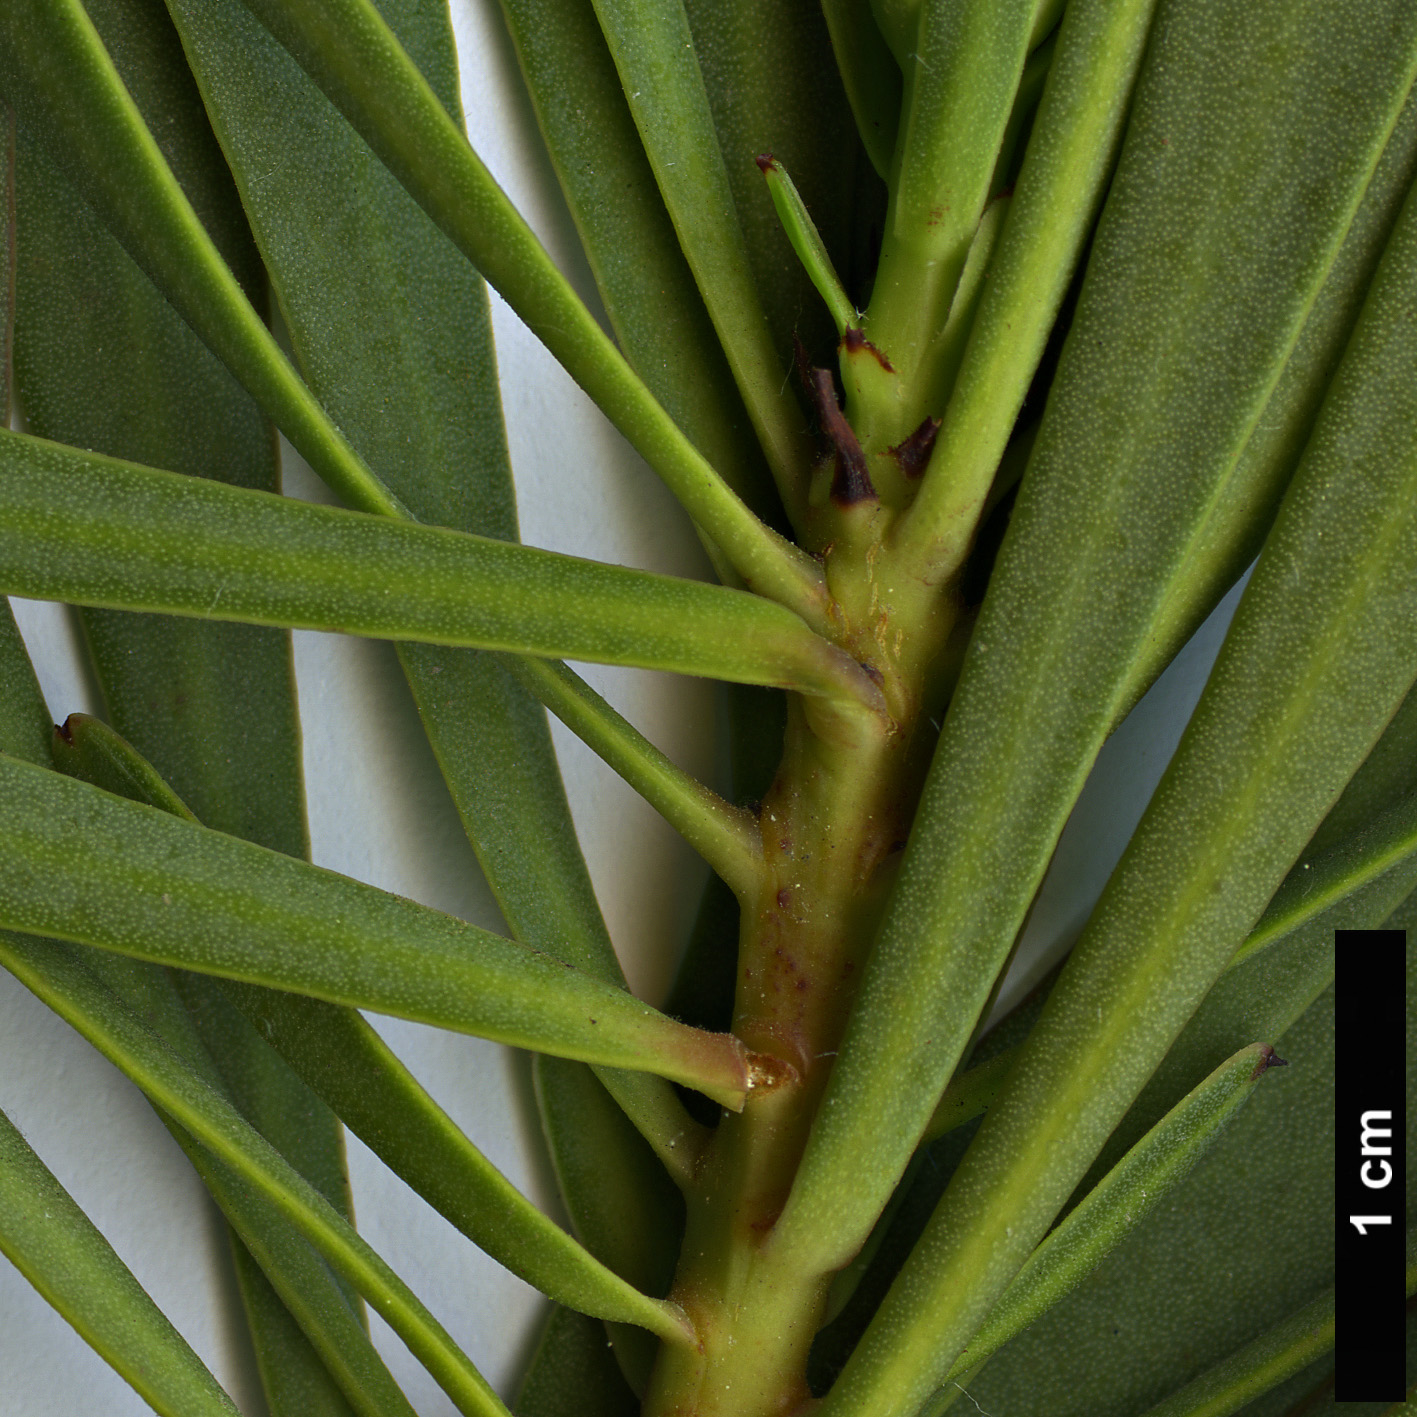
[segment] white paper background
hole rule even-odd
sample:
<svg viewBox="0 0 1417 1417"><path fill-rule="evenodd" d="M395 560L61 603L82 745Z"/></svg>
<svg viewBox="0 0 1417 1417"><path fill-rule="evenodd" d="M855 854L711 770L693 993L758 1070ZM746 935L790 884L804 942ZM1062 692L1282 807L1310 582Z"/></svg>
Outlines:
<svg viewBox="0 0 1417 1417"><path fill-rule="evenodd" d="M134 1088L7 975L0 974L0 1108L8 1114L248 1414L265 1411L242 1332L221 1225L185 1160ZM393 652L384 644L298 631L294 639L314 861L493 928L501 925L422 735ZM495 295L494 320L523 537L531 544L660 571L707 576L707 566L687 521L655 478ZM573 738L552 724L570 801L606 920L635 987L654 1002L664 995L696 905L705 870L655 814ZM504 1395L511 1396L541 1312L539 1297L476 1250L351 1138L349 1156L359 1226ZM1221 613L1109 743L1061 845L1019 963L1024 976L1049 944L1075 934L1170 755L1219 643ZM590 282L538 138L495 2L452 0L470 129L475 146L584 294ZM478 1146L540 1205L560 1216L538 1136L525 1059L493 1045L401 1022L380 1021L385 1036ZM0 1411L8 1417L139 1417L149 1409L0 1258ZM713 687L697 681L590 666L586 676L681 766L711 780L717 761ZM73 625L63 608L26 602L14 605L55 720L96 706L75 659ZM420 1414L453 1414L451 1405L376 1318L375 1338ZM324 500L324 492L287 448L287 490Z"/></svg>

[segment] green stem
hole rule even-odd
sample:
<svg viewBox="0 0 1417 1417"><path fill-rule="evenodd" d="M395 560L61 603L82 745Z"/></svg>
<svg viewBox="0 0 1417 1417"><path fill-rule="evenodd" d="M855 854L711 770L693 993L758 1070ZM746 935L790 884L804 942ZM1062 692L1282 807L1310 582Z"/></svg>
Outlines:
<svg viewBox="0 0 1417 1417"><path fill-rule="evenodd" d="M948 403L928 410L944 416L931 464L916 500L894 530L893 544L905 563L931 577L945 578L958 568L972 543L972 528L990 487L1095 216L1115 155L1156 0L1127 0L1109 5L1080 0L1072 6L1049 68L1048 85L1034 125L1035 134L1009 206L1007 222L990 261L990 275Z"/></svg>
<svg viewBox="0 0 1417 1417"><path fill-rule="evenodd" d="M905 65L905 112L885 236L866 324L867 332L889 359L899 377L909 383L946 316L983 210L1023 69L1036 0L1006 0L990 5L959 5L947 0L925 0L915 47Z"/></svg>

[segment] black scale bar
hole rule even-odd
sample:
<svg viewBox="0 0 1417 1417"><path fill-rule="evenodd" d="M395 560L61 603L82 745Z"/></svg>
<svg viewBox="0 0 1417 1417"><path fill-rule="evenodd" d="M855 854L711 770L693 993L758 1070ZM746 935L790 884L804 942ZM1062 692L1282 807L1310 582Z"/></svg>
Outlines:
<svg viewBox="0 0 1417 1417"><path fill-rule="evenodd" d="M1340 1401L1401 1402L1407 1386L1405 1367L1405 930L1340 930L1336 932L1336 1349L1335 1398Z"/></svg>

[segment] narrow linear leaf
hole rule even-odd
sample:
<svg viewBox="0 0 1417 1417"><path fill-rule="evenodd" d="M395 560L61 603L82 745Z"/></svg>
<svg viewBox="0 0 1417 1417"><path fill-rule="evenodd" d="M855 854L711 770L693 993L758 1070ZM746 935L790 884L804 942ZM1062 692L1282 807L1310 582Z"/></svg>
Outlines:
<svg viewBox="0 0 1417 1417"><path fill-rule="evenodd" d="M902 84L900 70L871 14L866 0L823 0L822 10L831 38L832 48L863 147L879 177L888 179L895 149L902 99Z"/></svg>
<svg viewBox="0 0 1417 1417"><path fill-rule="evenodd" d="M1382 878L1393 907L1417 881L1417 863L1410 860L1417 849L1417 794L1410 794L1372 820L1367 827L1331 848L1311 856L1308 851L1290 872L1228 968L1233 968L1317 917L1325 915L1350 896Z"/></svg>
<svg viewBox="0 0 1417 1417"><path fill-rule="evenodd" d="M720 4L715 0L682 0L736 217L778 365L784 374L793 364L795 335L818 364L833 345L833 329L786 237L754 161L759 154L772 151L791 173L849 290L863 287L874 265L886 195L858 141L850 106L833 58L831 37L819 0L763 0L750 6ZM875 239L864 232L873 222Z"/></svg>
<svg viewBox="0 0 1417 1417"><path fill-rule="evenodd" d="M597 1079L586 1068L543 1055L534 1060L533 1080L557 1179L577 1234L589 1251L642 1293L654 1295L668 1293L682 1236L684 1206L663 1169L648 1165L648 1149ZM645 1331L614 1324L607 1326L617 1362L632 1387L642 1396L658 1346Z"/></svg>
<svg viewBox="0 0 1417 1417"><path fill-rule="evenodd" d="M1359 780L1381 774L1405 738L1409 726L1403 720L1411 694L1291 870L1247 938L1226 967L1108 1141L1074 1195L1084 1196L1162 1115L1247 1038L1283 1036L1334 980L1336 930L1382 926L1417 884L1417 861L1408 856L1374 877L1364 869L1369 859L1362 848L1347 854L1335 847L1315 854L1313 847L1331 824L1348 822L1345 800ZM1351 877L1332 879L1334 890L1313 894L1311 877L1331 851L1337 860L1350 859L1357 868ZM1403 801L1400 777L1383 792L1371 780L1360 795L1376 809ZM1362 831L1344 845L1357 846L1369 836Z"/></svg>
<svg viewBox="0 0 1417 1417"><path fill-rule="evenodd" d="M816 694L867 693L865 672L785 609L740 591L614 567L462 533L306 503L127 464L8 432L1 435L0 578L8 591L38 598L293 626L652 667L774 684Z"/></svg>
<svg viewBox="0 0 1417 1417"><path fill-rule="evenodd" d="M844 337L847 327L855 322L858 314L843 287L816 226L788 172L772 154L762 154L757 160L784 231L812 284L832 315L839 337Z"/></svg>
<svg viewBox="0 0 1417 1417"><path fill-rule="evenodd" d="M598 1322L558 1305L549 1316L514 1405L518 1417L639 1417L640 1405L616 1365L607 1346L604 1329Z"/></svg>
<svg viewBox="0 0 1417 1417"><path fill-rule="evenodd" d="M1012 196L1005 194L992 197L980 218L957 283L946 321L936 336L921 365L914 399L903 419L905 426L917 426L921 419L938 416L933 411L952 407L951 395L972 334L979 321L982 301L994 284L993 259L1012 204Z"/></svg>
<svg viewBox="0 0 1417 1417"><path fill-rule="evenodd" d="M1295 864L1254 929L1229 963L1216 986L1186 1031L1194 1030L1230 975L1238 970L1246 982L1236 981L1237 994L1277 1004L1287 995L1279 980L1258 976L1245 968L1255 957L1279 944L1295 955L1332 940L1334 930L1377 928L1417 884L1417 842L1402 834L1405 849L1389 860L1381 821L1370 831L1313 861L1303 859ZM983 1114L999 1096L1019 1050L1017 1046L955 1076L943 1094L921 1140L924 1145ZM1328 963L1311 976L1306 970L1284 1013L1262 1030L1278 1037L1332 980L1331 948ZM1169 1069L1180 1053L1190 1053L1183 1035L1136 1105L1142 1110L1153 1085L1159 1087L1162 1097L1173 1083Z"/></svg>
<svg viewBox="0 0 1417 1417"><path fill-rule="evenodd" d="M1342 358L1386 244L1417 171L1417 92L1411 89L1338 252L1261 414L1254 422L1226 480L1191 545L1183 574L1169 587L1117 710L1119 716L1131 707L1257 556L1312 429L1326 390Z"/></svg>
<svg viewBox="0 0 1417 1417"><path fill-rule="evenodd" d="M203 0L170 0L172 10L264 254L301 372L364 457L420 520L511 541L517 532L485 286L478 276L268 31L243 7ZM494 895L515 937L614 983L624 984L575 836L543 712L493 655L404 643L398 651L434 753ZM450 114L459 114L455 57L448 24L427 19L418 7L390 1L383 8ZM667 1083L642 1074L621 1074L611 1082L623 1105L669 1161L688 1121ZM391 404L383 391L392 383L410 395Z"/></svg>
<svg viewBox="0 0 1417 1417"><path fill-rule="evenodd" d="M355 1292L300 1235L281 1211L159 1109L161 1115L231 1227L236 1271L256 1345L257 1362L272 1413L314 1417L414 1417L414 1411L368 1338L359 1308L346 1291Z"/></svg>
<svg viewBox="0 0 1417 1417"><path fill-rule="evenodd" d="M655 181L590 0L503 0L502 6L544 138L616 338L639 377L729 485L762 519L775 524L782 516L772 478Z"/></svg>
<svg viewBox="0 0 1417 1417"><path fill-rule="evenodd" d="M1172 1197L1114 1249L1087 1280L1020 1334L964 1385L987 1412L1056 1413L1060 1417L1135 1417L1311 1301L1334 1282L1334 995L1330 988L1275 1044L1291 1066L1262 1085ZM1241 1001L1231 1000L1230 1012L1239 1015ZM974 1410L961 1398L960 1411Z"/></svg>
<svg viewBox="0 0 1417 1417"><path fill-rule="evenodd" d="M396 513L400 507L357 457L289 365L209 237L163 157L78 0L24 0L0 13L0 86L15 107L26 137L44 146L158 286L334 489L365 510Z"/></svg>
<svg viewBox="0 0 1417 1417"><path fill-rule="evenodd" d="M54 764L62 773L100 788L110 794L158 808L188 822L197 823L197 818L152 765L101 720L85 714L70 714L64 724L55 728L51 750Z"/></svg>
<svg viewBox="0 0 1417 1417"><path fill-rule="evenodd" d="M252 10L293 55L436 222L463 251L662 478L749 586L808 615L821 616L823 595L820 567L757 520L656 402L578 298L467 143L463 135L369 0L246 0Z"/></svg>
<svg viewBox="0 0 1417 1417"><path fill-rule="evenodd" d="M358 1301L277 1213L233 1183L228 1172L159 1109L159 1116L183 1148L232 1226L232 1249L262 1381L274 1417L349 1417L351 1410L372 1417L387 1417L405 1410L402 1396L369 1342ZM293 1096L290 1086L273 1085L267 1074L244 1089L248 1116L258 1110L267 1130L331 1202L348 1214L349 1202L338 1123L308 1094ZM185 818L191 814L148 764L101 722L75 714L53 737L54 756L63 771L98 781L128 797L152 801ZM98 953L90 960L113 990L163 1034L165 1041L213 1087L224 1087L174 989L172 974L142 961ZM43 712L43 701L25 657L21 674L0 678L0 711L28 698ZM214 1039L227 1063L233 1062L233 1032L227 1028Z"/></svg>
<svg viewBox="0 0 1417 1417"><path fill-rule="evenodd" d="M984 1114L997 1098L1016 1059L1017 1049L1010 1049L957 1075L945 1090L922 1136L922 1146Z"/></svg>
<svg viewBox="0 0 1417 1417"><path fill-rule="evenodd" d="M229 1224L238 1273L245 1291L258 1283L265 1305L249 1315L259 1368L282 1388L299 1388L327 1402L331 1417L344 1417L351 1409L363 1417L411 1417L412 1410L369 1340L358 1290L328 1266L279 1208L185 1129L157 1100L151 1099L159 1117L188 1158ZM341 1147L332 1158L327 1148L329 1113L307 1093L302 1117L280 1106L291 1099L293 1075L271 1082L281 1063L241 1020L214 1020L198 980L139 960L95 950L77 962L80 976L117 1009L139 1019L187 1077L241 1115L322 1200L347 1222L350 1203ZM56 976L42 998L71 1024L84 1011L83 986L73 998ZM284 1318L267 1311L283 1304ZM218 1045L219 1067L209 1043ZM198 1007L188 1011L195 990ZM62 956L65 946L49 945ZM44 942L29 942L43 952Z"/></svg>
<svg viewBox="0 0 1417 1417"><path fill-rule="evenodd" d="M1154 6L1154 0L1075 0L1068 8L1023 166L1010 200L1006 225L990 261L989 278L948 403L920 408L920 415L943 416L930 468L897 536L901 553L933 575L950 575L962 561L970 541L951 529L973 524L992 481L1094 220L1113 166Z"/></svg>
<svg viewBox="0 0 1417 1417"><path fill-rule="evenodd" d="M803 482L810 460L801 411L789 389L758 294L685 9L677 0L595 0L596 13L614 59L636 127L684 251L788 510L800 513Z"/></svg>
<svg viewBox="0 0 1417 1417"><path fill-rule="evenodd" d="M21 151L19 381L29 431L74 445L245 486L278 490L274 432L251 400L32 142ZM90 610L82 613L86 643L109 717L147 756L141 756L100 723L72 716L52 746L60 769L130 798L187 814L167 780L215 827L300 857L308 855L289 634L265 628ZM398 1411L403 1398L361 1329L362 1305L281 1218L247 1195L179 1128L171 1128L229 1220L232 1255L261 1381L273 1417L342 1417ZM238 201L165 9L148 4L91 3L88 12L165 155L248 294L263 293L265 280ZM290 1072L259 1065L270 1049L243 1030L206 1030L207 1052L246 1082L237 1103L273 1145L347 1217L350 1209L340 1122ZM132 972L156 968L125 960Z"/></svg>
<svg viewBox="0 0 1417 1417"><path fill-rule="evenodd" d="M704 1090L729 1106L739 1106L751 1082L746 1050L732 1036L703 1034L667 1019L621 990L594 980L544 955L406 900L13 760L0 761L0 832L7 850L0 871L0 925L365 1008L597 1063L647 1070Z"/></svg>
<svg viewBox="0 0 1417 1417"><path fill-rule="evenodd" d="M0 932L0 961L136 1083L155 1104L280 1211L339 1273L364 1295L422 1363L465 1417L506 1417L508 1411L430 1313L344 1219L240 1115L235 1107L182 1065L178 1058L85 968L72 946Z"/></svg>
<svg viewBox="0 0 1417 1417"><path fill-rule="evenodd" d="M1321 854L1368 829L1379 815L1394 807L1417 788L1417 693L1409 693L1372 752L1351 780L1308 845L1306 857Z"/></svg>
<svg viewBox="0 0 1417 1417"><path fill-rule="evenodd" d="M1143 1417L1226 1417L1312 1363L1333 1346L1335 1333L1334 1292L1331 1288L1308 1305L1178 1391L1172 1397L1148 1409Z"/></svg>
<svg viewBox="0 0 1417 1417"><path fill-rule="evenodd" d="M289 1310L245 1245L237 1242L232 1248L237 1284L251 1329L264 1335L256 1350L257 1369L272 1417L284 1417L310 1413L310 1417L347 1417L353 1410Z"/></svg>
<svg viewBox="0 0 1417 1417"><path fill-rule="evenodd" d="M16 377L29 431L47 439L180 472L275 492L279 481L272 430L250 398L199 340L32 142L20 154L19 306ZM300 856L307 852L289 636L269 629L87 610L82 615L87 646L110 720L208 824ZM141 60L147 39L181 50L161 7L120 5L94 8L140 30L161 26L166 33L133 37ZM213 143L194 90L160 109L160 130ZM185 170L220 153L186 153ZM129 51L110 36L120 62ZM204 127L195 131L189 108Z"/></svg>
<svg viewBox="0 0 1417 1417"><path fill-rule="evenodd" d="M558 1302L598 1318L639 1325L672 1340L682 1336L682 1320L677 1312L640 1292L597 1261L520 1194L463 1135L359 1014L311 999L228 983L225 991L265 1038L371 1149L449 1221L503 1265Z"/></svg>
<svg viewBox="0 0 1417 1417"><path fill-rule="evenodd" d="M831 1269L855 1252L902 1173L1012 945L1074 800L1121 707L1167 589L1184 577L1188 555L1287 362L1404 103L1417 62L1417 15L1401 4L1364 8L1360 27L1323 4L1269 0L1264 20L1248 0L1219 0L1193 10L1172 9L1166 44L1153 43L1142 71L1130 131L1097 233L1086 282L1034 450L943 731L904 860L826 1096L774 1243L804 1247ZM1233 80L1237 29L1256 42L1278 29L1297 34L1285 68L1264 85ZM1302 212L1287 155L1301 132L1313 138ZM1363 105L1320 111L1335 64ZM1185 230L1186 267L1155 259ZM1228 175L1224 203L1204 174L1223 165ZM1206 351L1191 350L1176 331L1192 331ZM1258 265L1241 258L1240 250L1266 253ZM907 1092L897 1085L902 1075L921 1080ZM1237 949L1252 920L1227 945Z"/></svg>
<svg viewBox="0 0 1417 1417"><path fill-rule="evenodd" d="M0 1249L81 1335L163 1417L235 1417L237 1409L193 1351L157 1307L97 1229L30 1148L10 1121L0 1112Z"/></svg>
<svg viewBox="0 0 1417 1417"><path fill-rule="evenodd" d="M904 67L903 117L881 258L866 320L867 333L889 358L903 381L909 381L948 311L976 227L988 199L991 181L1027 53L1037 0L1012 0L988 6L960 6L945 0L924 0L917 34Z"/></svg>
<svg viewBox="0 0 1417 1417"><path fill-rule="evenodd" d="M592 748L654 807L738 894L756 889L762 869L762 845L759 827L749 813L729 805L708 788L679 769L615 711L580 678L563 665L539 660L507 660L508 667L555 715Z"/></svg>
<svg viewBox="0 0 1417 1417"><path fill-rule="evenodd" d="M1032 1254L947 1374L947 1381L957 1380L984 1361L1072 1289L1184 1179L1273 1065L1284 1065L1268 1044L1256 1044L1244 1049L1210 1075L1145 1135Z"/></svg>
<svg viewBox="0 0 1417 1417"><path fill-rule="evenodd" d="M948 1365L1039 1239L1264 908L1305 843L1401 704L1417 672L1417 411L1409 383L1417 374L1417 338L1406 315L1417 286L1417 203L1410 196L1299 470L1182 743L996 1103L922 1239L832 1394L826 1412L900 1412L919 1385L905 1374ZM1348 509L1336 524L1331 507Z"/></svg>
<svg viewBox="0 0 1417 1417"><path fill-rule="evenodd" d="M49 745L52 734L52 723L26 650L7 599L0 608L0 716L0 752L45 767L50 765Z"/></svg>
<svg viewBox="0 0 1417 1417"><path fill-rule="evenodd" d="M909 60L919 26L921 0L869 0L871 12L880 32L900 65L904 66Z"/></svg>

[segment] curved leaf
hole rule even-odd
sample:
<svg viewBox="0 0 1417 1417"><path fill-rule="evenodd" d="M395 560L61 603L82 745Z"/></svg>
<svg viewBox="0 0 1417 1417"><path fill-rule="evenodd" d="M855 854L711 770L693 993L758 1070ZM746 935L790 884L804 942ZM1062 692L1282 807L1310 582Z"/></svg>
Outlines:
<svg viewBox="0 0 1417 1417"><path fill-rule="evenodd" d="M178 184L78 0L24 0L0 12L0 85L18 113L25 136L43 145L169 299L273 417L294 444L337 491L368 511L397 512L399 507L358 458L290 366L222 258Z"/></svg>
<svg viewBox="0 0 1417 1417"><path fill-rule="evenodd" d="M679 1337L683 1326L678 1314L622 1280L586 1252L518 1192L465 1137L357 1012L306 998L227 983L227 993L265 1038L376 1154L455 1226L512 1272L561 1303L598 1318L639 1325L665 1337Z"/></svg>
<svg viewBox="0 0 1417 1417"><path fill-rule="evenodd" d="M732 1036L703 1034L665 1018L621 990L588 977L547 956L397 897L16 761L0 759L0 836L7 850L0 862L0 923L5 926L388 1013L592 1062L649 1070L702 1089L727 1105L739 1107L750 1083L746 1051Z"/></svg>
<svg viewBox="0 0 1417 1417"><path fill-rule="evenodd" d="M371 1302L466 1417L507 1417L507 1410L432 1315L342 1217L240 1115L235 1107L193 1073L84 967L74 947L0 931L0 961L132 1079L152 1101L293 1224L326 1261Z"/></svg>
<svg viewBox="0 0 1417 1417"><path fill-rule="evenodd" d="M806 556L763 525L734 494L656 402L577 297L481 163L370 0L246 0L250 7L296 58L399 179L653 467L748 585L808 615L821 616L823 595L820 569Z"/></svg>
<svg viewBox="0 0 1417 1417"><path fill-rule="evenodd" d="M19 434L0 433L0 582L12 593L91 604L353 632L398 639L502 649L738 678L826 694L874 694L865 675L844 653L817 637L791 612L745 592L615 567L453 531L304 503L81 453Z"/></svg>
<svg viewBox="0 0 1417 1417"><path fill-rule="evenodd" d="M155 1305L111 1247L5 1117L0 1112L0 1249L79 1332L163 1417L236 1417L237 1409L199 1359Z"/></svg>
<svg viewBox="0 0 1417 1417"><path fill-rule="evenodd" d="M269 267L298 365L364 457L420 520L510 541L518 536L484 283L268 31L244 7L205 0L171 0L171 7ZM515 937L614 983L624 983L575 836L543 712L495 656L404 643L398 653L435 756L496 900ZM451 116L459 113L453 46L445 16L387 0L383 8ZM610 1078L613 1091L664 1154L688 1121L668 1085L640 1073ZM390 402L390 384L405 394Z"/></svg>

